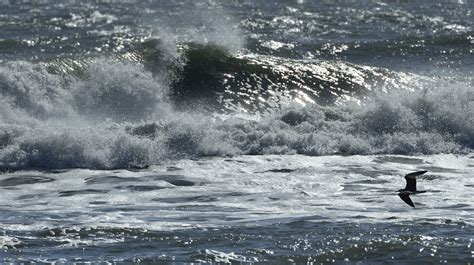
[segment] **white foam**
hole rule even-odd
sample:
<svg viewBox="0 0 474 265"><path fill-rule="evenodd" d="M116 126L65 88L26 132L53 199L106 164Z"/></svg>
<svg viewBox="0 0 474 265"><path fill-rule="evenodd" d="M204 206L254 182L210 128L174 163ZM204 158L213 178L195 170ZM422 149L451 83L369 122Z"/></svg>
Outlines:
<svg viewBox="0 0 474 265"><path fill-rule="evenodd" d="M204 262L208 261L220 263L245 262L243 263L252 262L258 262L258 259L254 258L249 260L245 256L234 254L236 253L230 252L232 253L227 253L214 250L210 250L206 249L201 255L202 255L207 259L202 262Z"/></svg>
<svg viewBox="0 0 474 265"><path fill-rule="evenodd" d="M0 249L3 249L16 248L14 247L22 242L17 238L9 236L0 236Z"/></svg>
<svg viewBox="0 0 474 265"><path fill-rule="evenodd" d="M4 206L4 212L14 211L2 229L19 231L58 227L103 227L134 228L154 230L168 230L188 228L226 226L233 224L254 224L280 222L277 220L305 217L311 219L352 222L400 222L424 219L428 222L442 223L446 220L474 224L472 212L474 203L470 195L471 176L473 172L471 156L439 155L411 157L395 156L331 156L311 157L298 155L288 156L242 156L231 159L214 158L210 159L174 161L139 172L76 170L54 174L35 172L21 172L0 175L0 182L10 178L20 178L33 175L51 178L52 182L43 182L13 186L14 190L5 185L1 191L0 204ZM417 208L411 208L399 199L396 191L405 185L404 175L417 169L430 171L418 181L418 188L429 192L412 197ZM192 186L176 186L168 181L182 179L196 183ZM152 189L133 189L142 186L157 187ZM168 167L179 168L174 171L167 171ZM35 222L24 223L34 217Z"/></svg>
<svg viewBox="0 0 474 265"><path fill-rule="evenodd" d="M471 89L462 82L422 91L396 90L381 92L357 105L349 102L324 107L313 104L302 105L280 101L264 113L253 115L228 114L217 119L215 113L181 112L173 110L164 80L154 76L139 64L97 60L91 62L75 74L53 74L47 71L47 66L22 62L11 62L0 68L0 83L8 89L1 90L0 118L3 123L0 127L0 163L2 167L18 169L33 168L98 168L102 169L140 167L159 163L164 160L189 157L226 156L246 154L303 154L312 156L338 154L417 154L464 153L472 151L474 135L474 107L471 103L473 96ZM329 73L319 72L302 64L300 70L311 70L323 80L334 82L338 78L333 74L346 69L347 65L339 64L319 68ZM351 76L357 82L357 76L364 73L355 71ZM278 60L269 58L272 64L277 64ZM281 65L285 72L291 66Z"/></svg>

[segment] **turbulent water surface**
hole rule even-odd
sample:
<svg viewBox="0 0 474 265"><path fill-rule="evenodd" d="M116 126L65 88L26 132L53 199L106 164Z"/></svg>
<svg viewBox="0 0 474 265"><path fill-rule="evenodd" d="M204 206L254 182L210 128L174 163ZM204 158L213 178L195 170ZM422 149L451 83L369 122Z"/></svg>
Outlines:
<svg viewBox="0 0 474 265"><path fill-rule="evenodd" d="M473 263L474 205L473 195L474 153L474 43L472 1L289 1L103 1L87 2L51 1L0 1L0 263L205 263L275 263L447 263L468 264ZM412 197L416 208L412 208L399 199L396 191L406 185L402 175L419 170L429 171L418 179L418 187L428 192Z"/></svg>

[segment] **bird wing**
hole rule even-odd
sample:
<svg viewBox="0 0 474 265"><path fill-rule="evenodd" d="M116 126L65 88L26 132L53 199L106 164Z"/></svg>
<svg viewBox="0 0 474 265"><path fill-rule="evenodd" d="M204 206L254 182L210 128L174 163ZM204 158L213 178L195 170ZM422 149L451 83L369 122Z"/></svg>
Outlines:
<svg viewBox="0 0 474 265"><path fill-rule="evenodd" d="M425 174L425 173L429 171L417 171L415 172L410 173L406 175L405 174L405 178L413 178L417 176Z"/></svg>
<svg viewBox="0 0 474 265"><path fill-rule="evenodd" d="M428 171L416 171L418 172L413 172L406 175L405 176L406 181L407 183L405 189L405 190L410 191L416 191L416 176L418 176L426 173Z"/></svg>
<svg viewBox="0 0 474 265"><path fill-rule="evenodd" d="M404 202L413 207L415 207L415 206L412 200L410 199L409 195L410 194L406 192L402 192L398 194L399 196Z"/></svg>

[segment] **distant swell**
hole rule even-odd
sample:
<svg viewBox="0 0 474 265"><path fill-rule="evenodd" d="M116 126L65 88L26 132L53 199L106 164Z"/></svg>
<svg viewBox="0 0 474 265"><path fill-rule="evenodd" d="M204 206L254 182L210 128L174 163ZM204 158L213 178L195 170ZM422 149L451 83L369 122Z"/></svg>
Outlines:
<svg viewBox="0 0 474 265"><path fill-rule="evenodd" d="M26 62L9 62L0 67L0 166L5 170L33 168L140 168L167 160L193 157L275 154L333 155L374 154L422 154L471 152L474 147L474 95L469 85L461 82L446 82L393 72L384 69L331 61L301 61L249 54L233 55L216 46L180 45L178 55L170 55L155 42L147 47L109 59L60 60L34 64Z"/></svg>

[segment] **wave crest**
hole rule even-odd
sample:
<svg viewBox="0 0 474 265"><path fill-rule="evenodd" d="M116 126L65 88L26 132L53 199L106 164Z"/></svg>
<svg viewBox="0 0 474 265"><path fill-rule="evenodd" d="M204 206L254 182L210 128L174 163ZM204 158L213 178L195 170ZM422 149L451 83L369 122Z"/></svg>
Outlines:
<svg viewBox="0 0 474 265"><path fill-rule="evenodd" d="M183 68L177 68L184 76L170 84L145 63L123 60L91 60L69 66L62 64L35 64L24 62L10 62L0 67L0 167L7 169L40 168L141 168L170 159L220 156L272 154L341 155L364 154L422 154L471 152L474 147L474 96L469 85L462 82L447 83L441 80L421 81L413 76L338 62L306 62L248 55L235 56L213 46L191 48ZM173 106L187 103L185 89L196 88L191 92L204 97L219 107L204 112L176 110ZM243 104L264 110L245 115L230 111ZM425 87L424 91L412 88L418 86ZM175 90L179 83L182 90ZM358 100L346 100L353 96ZM204 83L206 76L212 78ZM186 105L188 110L195 105Z"/></svg>

